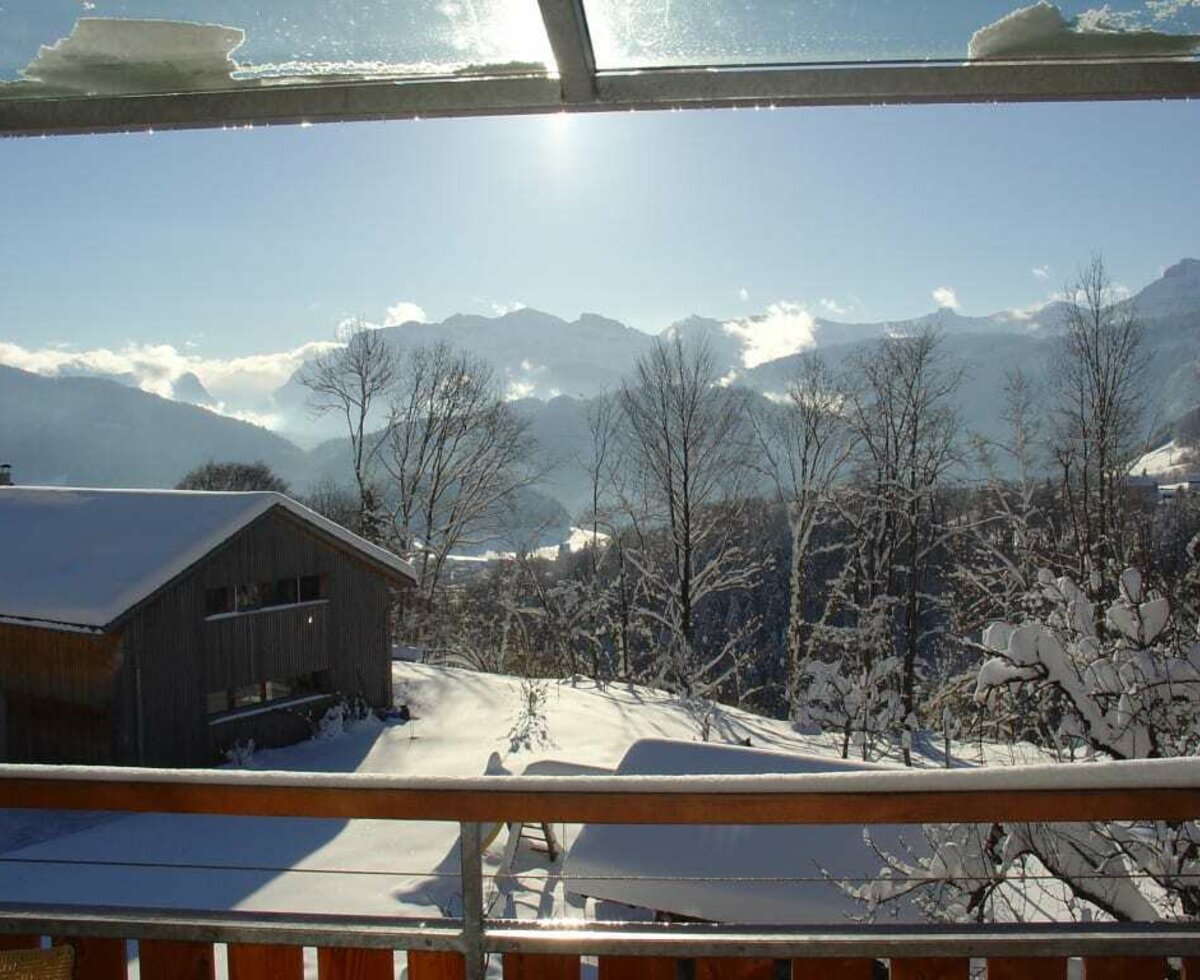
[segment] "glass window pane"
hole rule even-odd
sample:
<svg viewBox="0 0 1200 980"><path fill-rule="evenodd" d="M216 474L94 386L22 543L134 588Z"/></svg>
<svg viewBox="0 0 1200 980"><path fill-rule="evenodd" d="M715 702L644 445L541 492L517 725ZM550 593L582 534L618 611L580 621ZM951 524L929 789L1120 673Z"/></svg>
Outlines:
<svg viewBox="0 0 1200 980"><path fill-rule="evenodd" d="M1123 0L1103 6L1081 0L1063 0L1056 6L1031 7L1013 0L637 0L585 0L598 67L605 69L640 67L790 63L855 63L901 61L964 61L970 56L1022 58L1041 57L1138 57L1186 54L1200 44L1200 7L1190 4L1160 4Z"/></svg>
<svg viewBox="0 0 1200 980"><path fill-rule="evenodd" d="M287 79L352 79L540 69L552 60L536 0L263 0L253 6L239 0L134 0L82 5L76 0L13 0L0 6L0 97L171 92L275 84Z"/></svg>

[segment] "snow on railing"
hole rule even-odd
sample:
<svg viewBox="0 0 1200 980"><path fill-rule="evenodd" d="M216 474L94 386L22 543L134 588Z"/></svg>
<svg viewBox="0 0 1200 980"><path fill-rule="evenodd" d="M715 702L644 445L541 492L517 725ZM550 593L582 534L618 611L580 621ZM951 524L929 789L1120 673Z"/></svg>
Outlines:
<svg viewBox="0 0 1200 980"><path fill-rule="evenodd" d="M231 978L301 976L297 946L319 946L319 977L393 977L393 949L408 950L408 980L481 980L489 953L502 953L505 973L531 980L579 976L580 956L599 955L601 980L674 975L677 960L695 960L697 976L770 979L784 960L795 978L820 976L817 960L847 959L842 976L872 976L877 958L889 959L892 980L915 977L966 977L971 957L989 960L989 977L1032 976L1033 957L1056 957L1051 975L1064 976L1067 955L1084 956L1088 975L1165 978L1171 956L1189 978L1200 977L1200 925L1192 923L935 926L751 927L688 923L531 922L486 918L483 898L482 825L521 820L637 824L801 824L968 823L1003 821L1195 820L1200 814L1200 759L1176 759L1003 769L857 772L802 775L399 777L376 774L315 774L15 765L0 766L0 800L3 806L149 812L458 821L462 916L421 919L252 913L187 913L154 909L0 906L0 937L22 934L29 943L44 935L78 944L85 955L118 965L87 976L124 978L121 942L135 937L144 944L142 978L212 974L213 943L228 943Z"/></svg>

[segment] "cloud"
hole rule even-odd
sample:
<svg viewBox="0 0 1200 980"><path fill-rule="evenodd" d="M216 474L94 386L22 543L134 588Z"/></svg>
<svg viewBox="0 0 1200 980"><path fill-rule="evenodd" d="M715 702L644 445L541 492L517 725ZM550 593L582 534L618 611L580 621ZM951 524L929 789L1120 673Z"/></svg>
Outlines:
<svg viewBox="0 0 1200 980"><path fill-rule="evenodd" d="M740 300L744 302L749 300L749 292L745 287L741 287L738 291L738 296Z"/></svg>
<svg viewBox="0 0 1200 980"><path fill-rule="evenodd" d="M818 301L821 308L830 313L836 315L845 315L849 313L850 309L841 305L832 299L823 298Z"/></svg>
<svg viewBox="0 0 1200 980"><path fill-rule="evenodd" d="M506 399L511 400L517 400L530 397L536 389L536 385L531 381L511 380L508 385L505 394Z"/></svg>
<svg viewBox="0 0 1200 980"><path fill-rule="evenodd" d="M1155 20L1165 20L1175 16L1191 8L1200 8L1200 0L1147 0L1146 6L1150 11Z"/></svg>
<svg viewBox="0 0 1200 980"><path fill-rule="evenodd" d="M1162 33L1138 27L1138 15L1112 11L1108 5L1088 10L1071 20L1066 19L1057 6L1043 0L1035 4L1017 9L974 33L968 44L968 59L985 59L1140 57L1186 55L1200 47L1200 36ZM1183 8L1171 7L1167 16Z"/></svg>
<svg viewBox="0 0 1200 980"><path fill-rule="evenodd" d="M1048 280L1050 277L1050 268L1047 264L1039 267L1034 267L1031 271L1034 277L1040 280Z"/></svg>
<svg viewBox="0 0 1200 980"><path fill-rule="evenodd" d="M0 342L0 363L45 376L96 375L128 380L142 390L168 398L173 397L175 382L186 373L193 372L217 401L215 408L223 414L263 423L267 417L247 408L247 403L260 402L286 381L307 360L339 346L336 342L314 341L286 351L222 359L184 352L169 344L126 344L118 348L97 348L79 351L52 347L32 350L13 343Z"/></svg>
<svg viewBox="0 0 1200 980"><path fill-rule="evenodd" d="M955 291L952 287L942 286L932 290L932 297L937 304L939 308L943 308L955 310L960 309L960 303Z"/></svg>
<svg viewBox="0 0 1200 980"><path fill-rule="evenodd" d="M723 329L727 335L740 338L743 344L742 357L743 367L750 368L813 346L815 342L814 331L815 322L813 316L799 304L785 301L781 301L770 305L763 314L723 323Z"/></svg>
<svg viewBox="0 0 1200 980"><path fill-rule="evenodd" d="M402 300L387 308L383 326L388 327L397 326L410 322L424 323L428 319L424 309L414 302Z"/></svg>
<svg viewBox="0 0 1200 980"><path fill-rule="evenodd" d="M521 310L526 308L526 304L520 301L515 301L510 303L496 302L492 302L490 305L495 316L504 316Z"/></svg>

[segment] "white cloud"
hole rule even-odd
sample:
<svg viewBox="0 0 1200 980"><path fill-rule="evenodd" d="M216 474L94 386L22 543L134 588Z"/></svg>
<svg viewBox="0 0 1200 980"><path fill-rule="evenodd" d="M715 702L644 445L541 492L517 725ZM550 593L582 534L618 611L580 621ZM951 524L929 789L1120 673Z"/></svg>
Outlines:
<svg viewBox="0 0 1200 980"><path fill-rule="evenodd" d="M506 392L506 398L509 400L516 400L526 398L532 395L536 389L535 383L528 381L522 381L514 380L509 382Z"/></svg>
<svg viewBox="0 0 1200 980"><path fill-rule="evenodd" d="M259 402L285 382L307 360L338 346L335 342L315 341L285 351L221 359L181 351L169 344L145 344L129 343L115 349L99 348L79 351L56 348L29 349L13 343L0 342L0 363L49 377L75 374L129 377L143 390L167 398L173 397L175 381L184 373L193 372L217 401L217 410L224 414L262 424L271 424L272 418L245 408L248 403Z"/></svg>
<svg viewBox="0 0 1200 980"><path fill-rule="evenodd" d="M959 309L960 303L955 291L952 287L946 286L941 286L932 291L932 297L937 304L939 308L945 308L955 310Z"/></svg>
<svg viewBox="0 0 1200 980"><path fill-rule="evenodd" d="M740 300L744 302L749 300L749 292L745 287L741 287L738 291L738 296Z"/></svg>
<svg viewBox="0 0 1200 980"><path fill-rule="evenodd" d="M1147 0L1146 5L1156 20L1165 20L1183 12L1189 8L1200 8L1200 0Z"/></svg>
<svg viewBox="0 0 1200 980"><path fill-rule="evenodd" d="M495 316L503 316L526 308L526 304L520 301L515 301L510 303L496 302L492 302L490 305Z"/></svg>
<svg viewBox="0 0 1200 980"><path fill-rule="evenodd" d="M414 302L402 300L387 308L383 327L397 326L412 321L423 323L428 319L424 309Z"/></svg>
<svg viewBox="0 0 1200 980"><path fill-rule="evenodd" d="M819 299L819 305L826 311L835 315L845 315L850 312L850 308L841 305L832 299L826 298Z"/></svg>
<svg viewBox="0 0 1200 980"><path fill-rule="evenodd" d="M750 368L813 346L815 342L813 331L815 324L813 316L799 304L781 301L770 305L763 314L723 323L725 334L740 338L743 343L742 359L744 367Z"/></svg>
<svg viewBox="0 0 1200 980"><path fill-rule="evenodd" d="M1040 280L1048 280L1050 277L1050 268L1047 264L1039 267L1034 267L1031 271L1034 277Z"/></svg>

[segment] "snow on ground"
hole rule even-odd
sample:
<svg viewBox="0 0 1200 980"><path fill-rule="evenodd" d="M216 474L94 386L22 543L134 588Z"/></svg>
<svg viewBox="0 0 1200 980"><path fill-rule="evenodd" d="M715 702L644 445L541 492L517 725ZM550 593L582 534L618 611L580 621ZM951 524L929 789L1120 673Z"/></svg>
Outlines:
<svg viewBox="0 0 1200 980"><path fill-rule="evenodd" d="M144 814L127 816L0 811L0 901L425 916L461 913L456 825L430 822L357 821ZM611 771L638 738L698 740L705 724L711 741L836 758L836 739L796 733L787 723L621 683L600 687L590 680L536 681L398 661L392 665L396 703L408 705L413 719L406 723L367 719L333 735L253 755L247 768L267 770L473 776L483 773L493 752L506 771L572 772L588 766ZM500 829L484 858L492 913L524 917L578 915L581 910L566 900L559 876L562 862L551 864L525 841L516 856L511 877L495 879L508 834ZM531 718L524 710L531 688L541 692L542 718ZM558 828L568 848L579 828ZM926 764L943 764L931 749Z"/></svg>
<svg viewBox="0 0 1200 980"><path fill-rule="evenodd" d="M274 910L427 915L441 907L457 910L457 826L437 823L254 818L143 814L114 819L74 814L45 815L8 811L0 821L0 900ZM489 754L498 752L508 770L518 772L537 760L556 759L613 769L632 741L647 736L690 739L698 737L698 719L683 701L652 691L619 684L600 690L590 681L545 682L544 737L521 709L526 702L520 679L398 662L393 669L397 704L408 704L414 719L405 724L367 719L342 734L254 754L250 768L292 771L355 772L421 775L477 775L485 771ZM716 737L785 749L813 751L815 740L794 734L786 725L733 710L722 710L713 728ZM503 832L488 853L489 869L494 872L505 840Z"/></svg>

